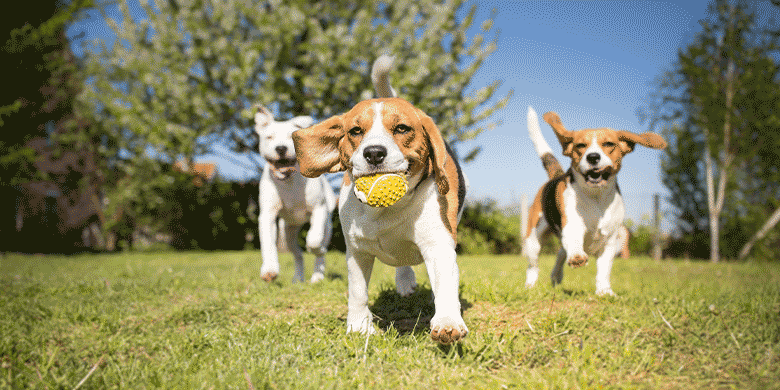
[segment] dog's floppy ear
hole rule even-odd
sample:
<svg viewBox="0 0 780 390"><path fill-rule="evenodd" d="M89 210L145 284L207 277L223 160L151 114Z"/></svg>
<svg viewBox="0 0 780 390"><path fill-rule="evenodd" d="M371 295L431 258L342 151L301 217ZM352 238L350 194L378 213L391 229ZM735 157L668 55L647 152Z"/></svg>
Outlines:
<svg viewBox="0 0 780 390"><path fill-rule="evenodd" d="M566 156L571 157L573 153L573 133L564 127L557 113L551 111L544 114L543 118L553 129L563 149L563 154Z"/></svg>
<svg viewBox="0 0 780 390"><path fill-rule="evenodd" d="M306 128L311 126L314 122L313 118L309 116L299 116L292 118L291 121L294 125L301 129Z"/></svg>
<svg viewBox="0 0 780 390"><path fill-rule="evenodd" d="M438 128L430 117L419 109L417 109L429 145L430 151L431 165L435 174L437 187L441 196L445 195L449 190L449 183L445 167L449 156L446 145Z"/></svg>
<svg viewBox="0 0 780 390"><path fill-rule="evenodd" d="M658 134L650 132L639 134L620 130L622 131L617 131L621 149L624 155L634 150L635 144L639 144L649 148L660 149L664 149L667 145L666 141Z"/></svg>
<svg viewBox="0 0 780 390"><path fill-rule="evenodd" d="M306 177L317 177L326 172L337 172L345 169L340 162L339 144L345 134L342 116L335 116L313 126L294 131L292 136L301 174Z"/></svg>
<svg viewBox="0 0 780 390"><path fill-rule="evenodd" d="M255 120L255 132L259 133L272 122L274 121L273 115L268 109L261 105L257 105L254 118Z"/></svg>

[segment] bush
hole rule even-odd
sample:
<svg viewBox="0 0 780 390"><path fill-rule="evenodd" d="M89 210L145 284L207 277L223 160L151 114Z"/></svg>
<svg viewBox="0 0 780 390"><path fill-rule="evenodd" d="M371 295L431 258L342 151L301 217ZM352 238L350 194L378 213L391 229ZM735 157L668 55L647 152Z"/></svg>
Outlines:
<svg viewBox="0 0 780 390"><path fill-rule="evenodd" d="M489 199L484 199L479 201L469 202L465 205L458 229L458 253L469 254L520 254L520 219L518 215L499 208L495 200Z"/></svg>
<svg viewBox="0 0 780 390"><path fill-rule="evenodd" d="M630 232L629 243L629 249L632 256L651 256L653 246L654 228L651 224L649 216L645 215L641 219L640 223L636 223L630 219L625 219L624 224Z"/></svg>
<svg viewBox="0 0 780 390"><path fill-rule="evenodd" d="M198 186L194 184L191 176L176 172L169 172L170 181L159 181L145 189L148 193L124 204L117 204L107 211L110 221L105 230L116 236L116 249L158 250L169 245L172 249L235 250L243 249L248 245L257 247L257 209L256 202L258 191L257 182L243 183L235 183L216 181Z"/></svg>

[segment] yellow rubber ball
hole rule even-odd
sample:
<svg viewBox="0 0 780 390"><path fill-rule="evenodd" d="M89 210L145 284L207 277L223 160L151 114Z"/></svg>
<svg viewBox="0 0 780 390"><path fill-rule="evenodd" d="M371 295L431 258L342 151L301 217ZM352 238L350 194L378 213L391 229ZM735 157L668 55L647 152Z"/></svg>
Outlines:
<svg viewBox="0 0 780 390"><path fill-rule="evenodd" d="M387 207L394 204L404 196L408 189L408 182L404 174L390 173L388 174L379 174L361 177L355 180L354 192L357 198L362 202L374 207Z"/></svg>

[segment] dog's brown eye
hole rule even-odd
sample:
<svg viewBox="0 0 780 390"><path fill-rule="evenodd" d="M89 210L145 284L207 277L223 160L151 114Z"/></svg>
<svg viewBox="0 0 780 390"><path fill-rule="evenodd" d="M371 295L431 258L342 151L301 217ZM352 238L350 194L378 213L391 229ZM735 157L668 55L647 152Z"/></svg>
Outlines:
<svg viewBox="0 0 780 390"><path fill-rule="evenodd" d="M583 143L579 143L574 146L579 149L584 149L587 145Z"/></svg>
<svg viewBox="0 0 780 390"><path fill-rule="evenodd" d="M357 136L363 133L361 128L356 126L357 127L354 127L349 130L349 134L353 136Z"/></svg>
<svg viewBox="0 0 780 390"><path fill-rule="evenodd" d="M397 134L404 134L410 131L411 131L411 127L408 126L404 124L398 124L394 129L394 133Z"/></svg>
<svg viewBox="0 0 780 390"><path fill-rule="evenodd" d="M616 146L616 144L612 142L605 142L603 145L603 147L608 148L612 148Z"/></svg>

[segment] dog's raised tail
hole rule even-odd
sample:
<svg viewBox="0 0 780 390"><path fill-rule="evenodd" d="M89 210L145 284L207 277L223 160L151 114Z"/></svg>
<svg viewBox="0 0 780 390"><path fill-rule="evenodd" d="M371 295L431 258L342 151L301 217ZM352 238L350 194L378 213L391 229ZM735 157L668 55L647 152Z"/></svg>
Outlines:
<svg viewBox="0 0 780 390"><path fill-rule="evenodd" d="M372 66L371 79L376 93L379 98L384 98L397 97L397 93L392 87L389 80L389 73L395 58L387 55L382 55L376 59Z"/></svg>
<svg viewBox="0 0 780 390"><path fill-rule="evenodd" d="M546 171L550 179L557 177L564 174L564 172L560 164L552 153L552 150L542 135L538 117L534 109L529 105L527 117L527 123L529 134L537 153L541 160L544 168Z"/></svg>

